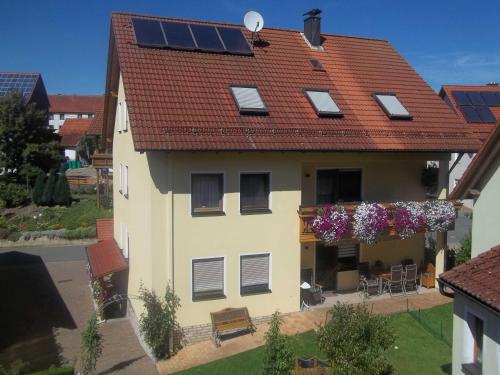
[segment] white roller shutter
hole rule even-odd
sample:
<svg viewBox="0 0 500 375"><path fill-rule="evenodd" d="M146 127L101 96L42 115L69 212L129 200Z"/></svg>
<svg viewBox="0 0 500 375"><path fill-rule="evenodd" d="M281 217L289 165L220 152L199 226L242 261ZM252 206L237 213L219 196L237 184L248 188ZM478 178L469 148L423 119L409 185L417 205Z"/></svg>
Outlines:
<svg viewBox="0 0 500 375"><path fill-rule="evenodd" d="M212 292L215 294L219 294L223 295L224 291L224 258L220 257L219 258L199 259L193 260L192 267L193 297L198 297L209 294L208 292Z"/></svg>
<svg viewBox="0 0 500 375"><path fill-rule="evenodd" d="M358 243L353 241L341 241L338 245L338 258L343 258L357 256L358 248Z"/></svg>
<svg viewBox="0 0 500 375"><path fill-rule="evenodd" d="M241 256L241 268L240 272L241 284L241 291L244 293L253 289L265 290L269 290L270 258L270 254L256 254L254 255L249 255Z"/></svg>

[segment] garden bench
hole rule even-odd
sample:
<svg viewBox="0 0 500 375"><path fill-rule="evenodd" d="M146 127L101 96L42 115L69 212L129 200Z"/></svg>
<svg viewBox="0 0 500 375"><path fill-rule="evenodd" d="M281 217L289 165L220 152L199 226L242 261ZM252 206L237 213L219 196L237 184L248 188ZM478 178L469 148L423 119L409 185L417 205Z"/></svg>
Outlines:
<svg viewBox="0 0 500 375"><path fill-rule="evenodd" d="M216 312L210 313L211 317L213 337L216 347L220 347L221 335L227 333L242 330L248 330L252 334L256 329L251 320L246 306L241 308L226 308Z"/></svg>

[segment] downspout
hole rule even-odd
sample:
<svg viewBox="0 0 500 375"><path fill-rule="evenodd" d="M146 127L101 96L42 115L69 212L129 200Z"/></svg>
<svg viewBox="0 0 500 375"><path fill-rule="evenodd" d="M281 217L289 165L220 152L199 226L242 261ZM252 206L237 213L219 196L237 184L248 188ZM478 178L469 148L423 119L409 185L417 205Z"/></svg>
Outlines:
<svg viewBox="0 0 500 375"><path fill-rule="evenodd" d="M170 223L170 227L169 229L170 233L169 240L169 250L171 254L171 283L172 289L175 293L175 278L174 272L175 268L174 263L175 259L174 252L174 199L174 191L173 168L173 153L169 153L168 158L168 173L169 189L168 194L170 195L169 204L168 214Z"/></svg>

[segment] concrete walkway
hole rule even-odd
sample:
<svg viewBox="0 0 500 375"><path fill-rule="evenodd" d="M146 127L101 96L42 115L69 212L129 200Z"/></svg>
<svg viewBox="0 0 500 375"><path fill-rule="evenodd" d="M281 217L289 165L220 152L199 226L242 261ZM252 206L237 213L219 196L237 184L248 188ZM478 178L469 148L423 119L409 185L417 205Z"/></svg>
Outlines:
<svg viewBox="0 0 500 375"><path fill-rule="evenodd" d="M268 328L268 324L257 325L257 331L252 335L245 335L234 338L223 340L220 348L216 348L212 341L199 342L183 348L179 353L169 360L157 362L157 368L161 375L171 374L183 370L237 354L241 352L256 348L265 343L265 334ZM443 296L437 290L433 289L421 294L407 297L402 296L390 298L384 297L366 301L369 310L377 314L391 314L406 311L409 306L410 310L425 309L453 301ZM324 324L328 311L334 303L329 299L328 307L318 308L313 310L288 314L284 318L284 322L281 332L287 335L292 335L318 329L320 325ZM342 302L358 303L359 297L355 294L351 294L352 299L342 296Z"/></svg>

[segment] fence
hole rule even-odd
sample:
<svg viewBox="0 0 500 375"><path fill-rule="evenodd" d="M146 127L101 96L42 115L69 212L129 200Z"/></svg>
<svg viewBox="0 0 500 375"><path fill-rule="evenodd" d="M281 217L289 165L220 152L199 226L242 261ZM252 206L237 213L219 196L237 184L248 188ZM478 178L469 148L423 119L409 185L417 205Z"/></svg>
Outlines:
<svg viewBox="0 0 500 375"><path fill-rule="evenodd" d="M452 320L446 320L440 319L436 313L435 309L424 309L416 308L407 298L407 311L424 329L443 342L451 348L452 344L452 335L453 329L452 324ZM447 308L445 305L440 308Z"/></svg>

